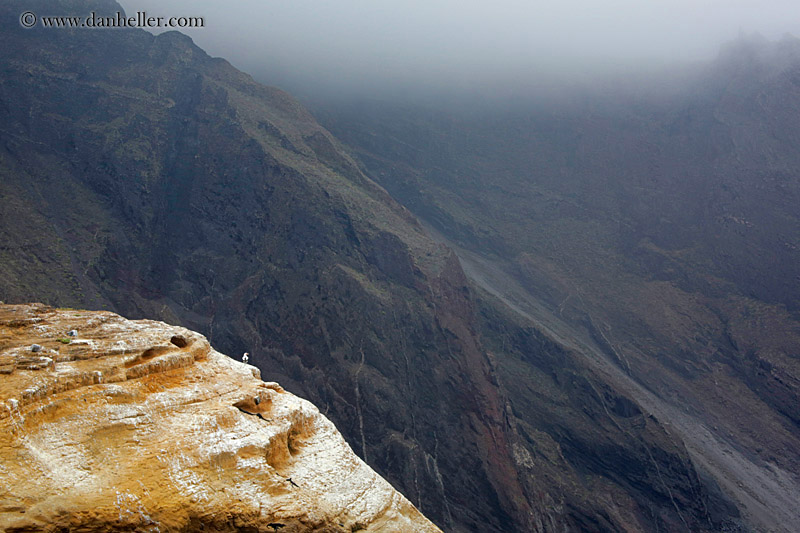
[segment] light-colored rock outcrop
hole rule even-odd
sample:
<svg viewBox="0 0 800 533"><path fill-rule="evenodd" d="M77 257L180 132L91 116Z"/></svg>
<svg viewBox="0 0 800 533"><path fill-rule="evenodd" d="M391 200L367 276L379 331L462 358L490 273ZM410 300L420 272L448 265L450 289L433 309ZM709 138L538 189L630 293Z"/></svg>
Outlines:
<svg viewBox="0 0 800 533"><path fill-rule="evenodd" d="M185 329L151 321L130 321L112 313L53 309L42 305L0 306L0 531L258 531L287 533L302 531L439 531L416 508L356 456L332 424L312 404L284 391L278 384L261 382L258 370L214 351L203 336Z"/></svg>

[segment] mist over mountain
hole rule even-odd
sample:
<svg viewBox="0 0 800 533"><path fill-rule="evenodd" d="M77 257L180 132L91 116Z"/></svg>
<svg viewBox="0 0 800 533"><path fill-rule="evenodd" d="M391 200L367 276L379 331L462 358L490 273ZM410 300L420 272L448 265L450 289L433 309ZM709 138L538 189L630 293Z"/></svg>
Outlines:
<svg viewBox="0 0 800 533"><path fill-rule="evenodd" d="M370 175L456 249L467 274L476 285L558 337L580 340L602 353L633 381L628 390L647 406L650 392L679 411L669 415L671 427L679 430L696 464L703 464L729 490L737 482L744 493L737 496L751 515L764 518L789 504L760 510L762 489L777 496L796 491L797 481L799 312L800 158L800 41L788 37L776 42L745 35L724 47L715 60L676 79L663 72L658 78L669 83L619 83L588 87L553 98L473 109L402 104L376 100L320 101L313 106L320 121L351 147ZM741 454L760 468L783 470L773 481L731 480L751 468L741 464L733 468L711 458L714 440L729 454ZM797 519L785 516L769 525L763 521L755 529L786 528Z"/></svg>
<svg viewBox="0 0 800 533"><path fill-rule="evenodd" d="M147 10L150 14L204 16L206 23L203 28L183 30L214 57L221 55L262 82L275 85L300 95L343 94L382 98L427 97L436 92L444 99L460 96L460 92L503 95L511 86L523 89L592 81L591 77L707 61L715 58L721 44L735 39L739 33L757 34L774 41L786 34L800 35L800 5L786 0L716 2L712 0L661 2L618 0L603 3L578 0L555 3L502 0L494 3L446 0L431 2L338 0L331 2L300 0L289 2L242 0L232 4L206 0L125 0L122 4L128 11Z"/></svg>

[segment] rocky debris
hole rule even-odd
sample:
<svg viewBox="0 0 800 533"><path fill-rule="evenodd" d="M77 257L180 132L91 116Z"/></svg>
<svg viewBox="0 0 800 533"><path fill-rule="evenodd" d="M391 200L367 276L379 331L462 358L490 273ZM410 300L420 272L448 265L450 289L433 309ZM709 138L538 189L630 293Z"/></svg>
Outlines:
<svg viewBox="0 0 800 533"><path fill-rule="evenodd" d="M213 350L203 336L185 329L151 321L130 321L112 313L64 310L34 304L0 307L0 531L185 531L189 530L238 531L440 531L411 504L354 454L334 426L310 403L284 391L278 383L263 383L250 368ZM60 343L65 324L78 325L86 342ZM47 356L30 356L29 346L35 340Z"/></svg>

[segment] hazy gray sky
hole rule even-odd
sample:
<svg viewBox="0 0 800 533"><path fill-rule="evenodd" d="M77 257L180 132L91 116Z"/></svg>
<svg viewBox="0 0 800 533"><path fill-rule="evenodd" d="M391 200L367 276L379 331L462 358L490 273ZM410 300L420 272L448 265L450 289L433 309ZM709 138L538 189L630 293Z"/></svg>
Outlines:
<svg viewBox="0 0 800 533"><path fill-rule="evenodd" d="M800 0L566 0L545 2L514 0L477 1L461 0L121 0L127 12L143 10L165 16L204 16L206 28L185 32L212 55L225 57L237 66L263 79L265 71L285 74L293 71L311 80L359 80L372 77L392 80L521 76L540 69L561 66L568 69L581 69L588 65L622 65L641 62L688 61L713 57L722 43L735 38L740 29L778 40L785 32L800 37Z"/></svg>

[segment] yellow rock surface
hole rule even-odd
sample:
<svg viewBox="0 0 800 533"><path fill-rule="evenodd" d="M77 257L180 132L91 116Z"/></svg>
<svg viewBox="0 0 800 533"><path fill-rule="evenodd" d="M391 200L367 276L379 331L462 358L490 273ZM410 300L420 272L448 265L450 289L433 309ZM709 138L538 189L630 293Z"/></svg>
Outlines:
<svg viewBox="0 0 800 533"><path fill-rule="evenodd" d="M262 382L257 369L215 352L204 337L189 330L152 321L130 321L112 313L54 309L37 305L0 305L0 531L228 531L301 532L376 531L439 532L414 506L356 456L333 425L312 404L284 391L278 384Z"/></svg>

